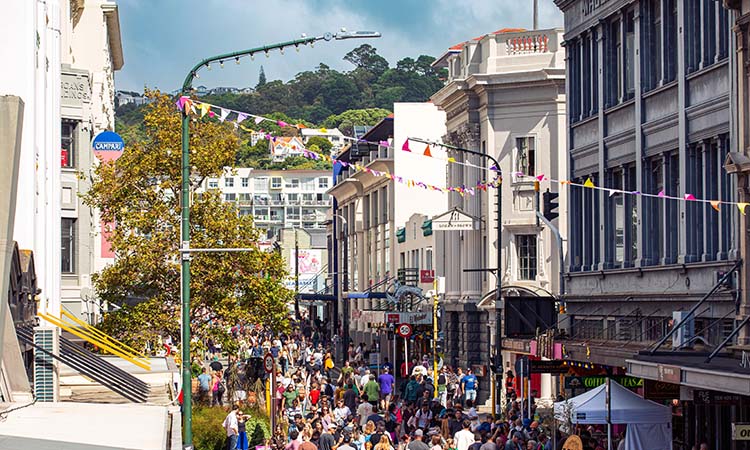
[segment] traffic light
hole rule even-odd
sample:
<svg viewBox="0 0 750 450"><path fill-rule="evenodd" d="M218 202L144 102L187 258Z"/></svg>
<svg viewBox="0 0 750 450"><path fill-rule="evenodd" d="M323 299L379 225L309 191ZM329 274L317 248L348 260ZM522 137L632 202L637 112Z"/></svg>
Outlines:
<svg viewBox="0 0 750 450"><path fill-rule="evenodd" d="M550 192L548 188L543 194L543 215L547 220L551 221L559 216L557 209L559 205L557 200L559 196L559 193Z"/></svg>

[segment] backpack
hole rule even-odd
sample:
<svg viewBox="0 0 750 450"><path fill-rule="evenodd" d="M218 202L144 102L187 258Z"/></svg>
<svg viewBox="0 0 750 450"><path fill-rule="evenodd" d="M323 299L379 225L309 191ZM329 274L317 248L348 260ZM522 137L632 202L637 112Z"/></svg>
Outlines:
<svg viewBox="0 0 750 450"><path fill-rule="evenodd" d="M224 383L222 380L218 385L218 392L219 396L221 396L226 392L226 388Z"/></svg>

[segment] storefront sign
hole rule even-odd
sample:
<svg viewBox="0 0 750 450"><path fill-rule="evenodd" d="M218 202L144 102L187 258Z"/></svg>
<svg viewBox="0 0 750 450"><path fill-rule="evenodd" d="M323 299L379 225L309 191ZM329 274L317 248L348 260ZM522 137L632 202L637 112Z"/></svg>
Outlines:
<svg viewBox="0 0 750 450"><path fill-rule="evenodd" d="M535 360L530 362L531 370L530 370L532 374L537 373L548 373L563 374L568 373L569 367L565 361L556 360L548 361L543 361Z"/></svg>
<svg viewBox="0 0 750 450"><path fill-rule="evenodd" d="M663 400L680 399L680 385L678 384L669 383L651 380L646 380L644 386L644 397L648 399L658 399Z"/></svg>
<svg viewBox="0 0 750 450"><path fill-rule="evenodd" d="M435 277L434 270L420 270L420 282L423 283L433 283Z"/></svg>
<svg viewBox="0 0 750 450"><path fill-rule="evenodd" d="M106 162L116 161L122 154L124 150L124 143L122 138L117 133L110 131L105 131L98 134L94 139L92 145L95 156L101 161Z"/></svg>
<svg viewBox="0 0 750 450"><path fill-rule="evenodd" d="M607 378L603 376L566 376L564 380L564 385L566 389L591 389L599 386L605 384ZM626 376L614 376L610 378L623 386L631 389L643 387L645 381L641 378Z"/></svg>
<svg viewBox="0 0 750 450"><path fill-rule="evenodd" d="M750 440L750 423L732 423L732 440L739 440L746 441Z"/></svg>
<svg viewBox="0 0 750 450"><path fill-rule="evenodd" d="M476 222L477 222L474 218L457 209L454 209L432 219L432 229L435 231L447 231L470 230L474 230L478 229Z"/></svg>
<svg viewBox="0 0 750 450"><path fill-rule="evenodd" d="M432 316L430 313L410 312L402 312L398 313L380 313L385 315L384 323L407 323L413 325L425 325L432 324Z"/></svg>
<svg viewBox="0 0 750 450"><path fill-rule="evenodd" d="M530 341L526 340L508 339L503 339L503 349L507 350L511 350L515 352L520 353L530 354L531 352L530 345Z"/></svg>
<svg viewBox="0 0 750 450"><path fill-rule="evenodd" d="M741 401L743 397L739 395L725 393L707 390L694 390L694 401L696 405L737 405Z"/></svg>
<svg viewBox="0 0 750 450"><path fill-rule="evenodd" d="M61 73L61 89L60 93L61 101L61 106L65 106L82 107L84 102L90 102L91 98L91 89L88 75L75 73Z"/></svg>
<svg viewBox="0 0 750 450"><path fill-rule="evenodd" d="M671 383L680 384L681 380L681 371L680 367L676 366L658 364L658 375L659 381L667 382Z"/></svg>

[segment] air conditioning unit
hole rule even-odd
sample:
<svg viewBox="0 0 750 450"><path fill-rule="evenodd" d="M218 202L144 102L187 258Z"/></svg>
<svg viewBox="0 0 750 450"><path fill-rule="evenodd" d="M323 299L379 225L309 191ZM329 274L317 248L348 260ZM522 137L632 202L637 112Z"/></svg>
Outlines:
<svg viewBox="0 0 750 450"><path fill-rule="evenodd" d="M694 316L691 315L683 324L679 324L688 317L688 311L674 311L672 315L673 321L675 327L679 326L672 335L672 348L675 349L686 347L690 347L691 342L695 335Z"/></svg>
<svg viewBox="0 0 750 450"><path fill-rule="evenodd" d="M34 344L46 351L35 348L34 353L34 376L33 385L35 398L39 402L55 402L59 401L59 383L57 363L50 354L59 354L59 337L58 330L53 327L38 327L34 329Z"/></svg>

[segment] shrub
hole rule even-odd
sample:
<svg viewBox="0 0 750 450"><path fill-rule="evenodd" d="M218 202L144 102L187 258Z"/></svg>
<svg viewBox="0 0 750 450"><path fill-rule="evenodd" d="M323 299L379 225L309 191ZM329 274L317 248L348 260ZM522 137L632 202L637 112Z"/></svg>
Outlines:
<svg viewBox="0 0 750 450"><path fill-rule="evenodd" d="M193 410L193 445L196 450L224 450L226 442L226 434L222 426L223 421L228 413L226 408L218 407L195 406ZM248 436L250 450L263 443L266 438L270 437L270 422L264 411L256 408L246 408L242 410L251 417L246 423L246 432Z"/></svg>

